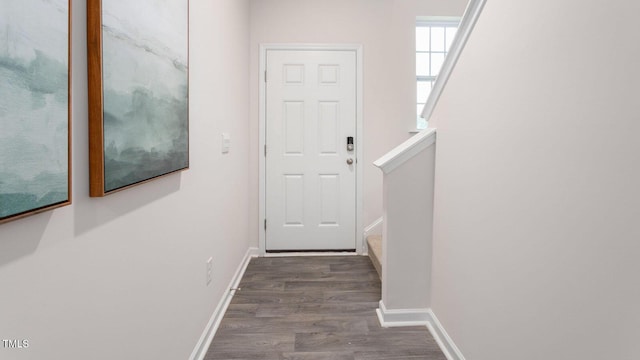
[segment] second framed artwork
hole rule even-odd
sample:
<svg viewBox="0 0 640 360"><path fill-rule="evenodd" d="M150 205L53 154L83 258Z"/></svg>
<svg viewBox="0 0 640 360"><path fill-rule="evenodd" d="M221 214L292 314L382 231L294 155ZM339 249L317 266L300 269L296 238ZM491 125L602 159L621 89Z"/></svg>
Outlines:
<svg viewBox="0 0 640 360"><path fill-rule="evenodd" d="M188 0L87 0L89 103L90 196L99 197L131 187L174 172L187 169L189 165L188 73Z"/></svg>

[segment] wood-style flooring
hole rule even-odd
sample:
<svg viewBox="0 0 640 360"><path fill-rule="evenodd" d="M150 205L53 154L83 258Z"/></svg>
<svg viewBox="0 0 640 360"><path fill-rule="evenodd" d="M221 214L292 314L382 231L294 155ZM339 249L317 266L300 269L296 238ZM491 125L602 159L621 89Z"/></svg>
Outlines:
<svg viewBox="0 0 640 360"><path fill-rule="evenodd" d="M324 257L285 257L256 258L251 261L236 292L206 355L205 360L225 359L300 360L447 360L425 327L380 328L375 311L381 296L380 280L369 258L361 256L328 256Z"/></svg>

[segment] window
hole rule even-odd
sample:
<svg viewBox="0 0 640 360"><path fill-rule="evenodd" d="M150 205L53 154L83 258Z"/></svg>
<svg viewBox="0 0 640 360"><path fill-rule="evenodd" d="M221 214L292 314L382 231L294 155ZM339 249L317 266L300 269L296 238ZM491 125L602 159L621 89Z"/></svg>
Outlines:
<svg viewBox="0 0 640 360"><path fill-rule="evenodd" d="M425 129L427 126L427 121L420 116L438 74L452 43L458 28L459 19L448 19L446 20L434 20L418 21L416 25L416 66L417 92L417 129Z"/></svg>

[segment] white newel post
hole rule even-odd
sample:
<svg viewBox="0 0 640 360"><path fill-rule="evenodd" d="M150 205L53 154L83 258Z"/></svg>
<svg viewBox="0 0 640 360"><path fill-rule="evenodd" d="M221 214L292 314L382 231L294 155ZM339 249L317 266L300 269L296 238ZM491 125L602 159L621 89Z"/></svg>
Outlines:
<svg viewBox="0 0 640 360"><path fill-rule="evenodd" d="M378 312L382 326L422 325L427 323L430 304L433 210L435 159L435 129L426 129L374 163L384 172L383 183L383 206L384 210L382 264L382 298Z"/></svg>

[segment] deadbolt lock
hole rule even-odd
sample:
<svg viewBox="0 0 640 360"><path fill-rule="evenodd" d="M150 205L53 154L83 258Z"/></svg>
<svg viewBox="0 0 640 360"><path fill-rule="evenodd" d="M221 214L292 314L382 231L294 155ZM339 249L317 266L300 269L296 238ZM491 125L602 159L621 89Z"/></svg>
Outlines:
<svg viewBox="0 0 640 360"><path fill-rule="evenodd" d="M354 138L352 136L348 136L350 137L347 137L347 151L353 151L354 149Z"/></svg>

